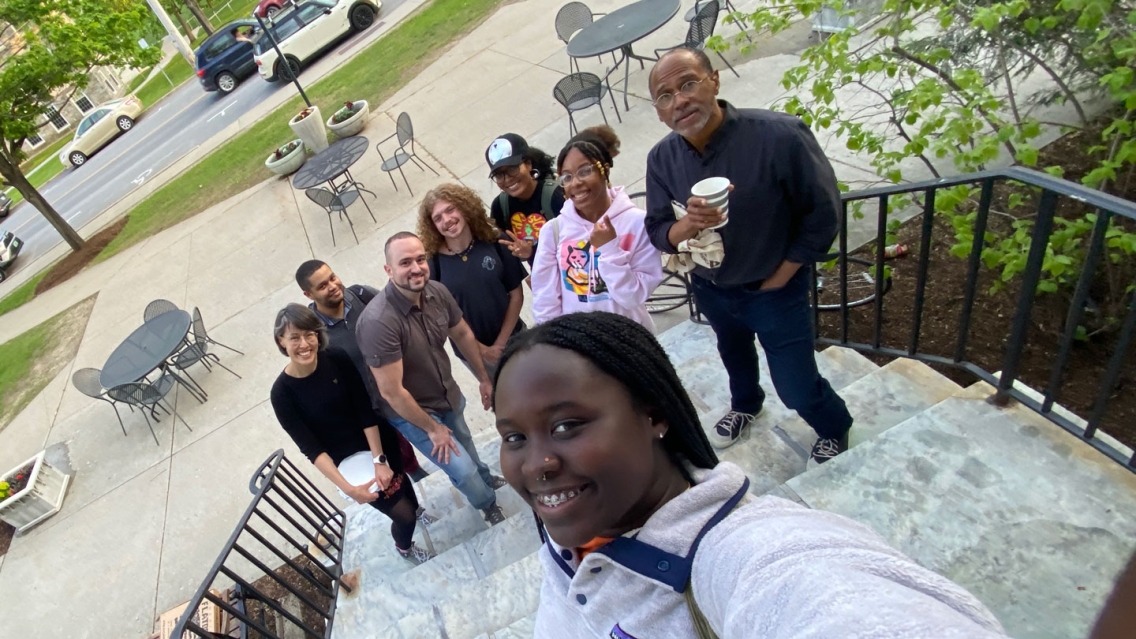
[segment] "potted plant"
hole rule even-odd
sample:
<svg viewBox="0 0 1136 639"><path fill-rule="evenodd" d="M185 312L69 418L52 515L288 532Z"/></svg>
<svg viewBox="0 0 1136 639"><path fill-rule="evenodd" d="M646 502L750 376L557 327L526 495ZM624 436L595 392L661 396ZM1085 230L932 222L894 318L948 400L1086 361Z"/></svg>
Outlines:
<svg viewBox="0 0 1136 639"><path fill-rule="evenodd" d="M266 158L265 165L269 170L278 175L288 175L298 170L306 160L305 145L302 140L296 139L278 148Z"/></svg>
<svg viewBox="0 0 1136 639"><path fill-rule="evenodd" d="M62 504L71 476L60 471L45 461L44 457L45 453L42 451L35 456L0 476L0 519L16 528L17 532L23 532L58 512Z"/></svg>
<svg viewBox="0 0 1136 639"><path fill-rule="evenodd" d="M346 138L357 134L362 131L369 111L369 103L365 100L348 101L327 120L327 127L340 138Z"/></svg>
<svg viewBox="0 0 1136 639"><path fill-rule="evenodd" d="M304 109L289 121L289 126L302 141L306 147L316 153L325 150L329 145L327 139L327 132L318 106L312 106Z"/></svg>

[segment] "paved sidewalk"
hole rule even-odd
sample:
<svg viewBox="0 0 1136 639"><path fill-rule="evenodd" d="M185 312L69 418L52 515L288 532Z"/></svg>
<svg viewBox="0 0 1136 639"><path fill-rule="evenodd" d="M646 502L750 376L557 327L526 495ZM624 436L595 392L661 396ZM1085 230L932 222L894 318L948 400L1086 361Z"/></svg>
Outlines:
<svg viewBox="0 0 1136 639"><path fill-rule="evenodd" d="M360 240L356 245L344 221L334 220L338 246L332 246L326 214L283 180L270 179L90 269L4 317L0 325L1 343L90 295L99 294L75 360L0 435L0 469L9 467L49 445L65 444L76 474L62 513L15 541L0 567L0 637L130 638L147 636L157 614L190 597L249 502L248 476L270 452L281 447L323 487L331 488L301 456L274 419L268 396L271 384L285 362L270 338L273 314L287 302L304 301L292 278L297 264L313 256L328 261L346 282L383 286L382 244L395 231L415 229L418 198L428 189L444 181L460 180L489 199L496 195L482 158L486 145L498 134L515 131L554 156L568 138L568 117L552 97L552 86L568 71L568 56L553 30L555 3L528 0L506 5L378 108L363 134L375 141L393 133L395 116L406 110L413 118L421 156L443 176L404 166L416 197L392 188L373 149L352 170L378 197L366 196L377 222L358 204L349 210ZM108 355L141 320L143 308L154 298L165 298L186 309L199 306L212 336L246 354L217 353L242 379L220 369L192 371L210 395L203 405L181 392L175 406L193 430L165 419L156 428L161 445L155 446L139 414L122 411L129 435L123 438L111 408L78 393L69 382L72 369L102 365ZM763 44L745 60L730 56L742 79L722 73L722 96L740 106L767 106L781 96L780 75L798 61L793 52L809 44L807 24ZM648 149L667 132L647 99L647 70L635 68L630 78L631 107L619 123L608 99L603 109L624 143L613 173L613 183L641 191ZM840 178L855 188L877 182L869 167L829 135L820 134ZM641 52L682 41L686 30L680 16L635 48ZM473 405L466 414L475 436L492 428L492 416ZM453 367L461 387L470 391L477 386L462 366ZM603 121L597 108L576 117L582 127ZM175 173L208 152L202 148L170 170ZM608 11L627 2L594 2L593 11ZM680 310L659 323L662 330L684 319ZM603 71L593 58L581 62L583 70ZM128 206L121 203L101 219L108 221ZM245 127L257 117L251 113L235 127ZM730 37L736 29L726 24L720 31ZM413 0L399 9L408 11L419 4Z"/></svg>

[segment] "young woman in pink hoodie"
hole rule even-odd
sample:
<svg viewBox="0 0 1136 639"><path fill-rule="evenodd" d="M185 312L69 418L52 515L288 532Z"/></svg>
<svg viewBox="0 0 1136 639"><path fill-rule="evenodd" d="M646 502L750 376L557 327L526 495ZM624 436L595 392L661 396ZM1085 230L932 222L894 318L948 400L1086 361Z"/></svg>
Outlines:
<svg viewBox="0 0 1136 639"><path fill-rule="evenodd" d="M619 139L609 126L586 128L570 140L558 156L557 167L566 200L560 216L548 222L542 230L532 270L533 314L537 324L571 312L608 311L633 319L654 332L654 325L645 307L646 300L664 278L660 253L650 242L644 227L645 212L633 204L622 187L611 187L610 172L619 149Z"/></svg>

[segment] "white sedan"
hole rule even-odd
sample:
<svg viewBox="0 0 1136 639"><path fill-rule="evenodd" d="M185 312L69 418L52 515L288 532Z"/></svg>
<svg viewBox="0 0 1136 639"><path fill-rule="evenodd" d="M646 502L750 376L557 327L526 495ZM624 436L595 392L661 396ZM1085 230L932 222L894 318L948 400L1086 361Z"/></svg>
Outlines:
<svg viewBox="0 0 1136 639"><path fill-rule="evenodd" d="M254 58L260 75L270 82L282 78L289 80L298 74L305 63L319 54L327 50L352 33L368 29L374 22L381 7L379 0L307 0L298 4L288 6L272 17L266 33L256 41ZM282 62L273 46L269 34L274 37L285 58Z"/></svg>

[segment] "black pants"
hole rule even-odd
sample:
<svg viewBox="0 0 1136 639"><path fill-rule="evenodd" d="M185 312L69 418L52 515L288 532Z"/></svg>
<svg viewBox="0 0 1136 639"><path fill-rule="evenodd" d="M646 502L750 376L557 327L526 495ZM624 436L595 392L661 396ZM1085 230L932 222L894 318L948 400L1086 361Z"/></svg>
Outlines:
<svg viewBox="0 0 1136 639"><path fill-rule="evenodd" d="M419 504L410 479L404 474L399 473L393 477L392 482L400 482L398 489L389 494L380 492L379 497L370 504L391 519L391 533L397 547L404 551L410 548L417 521L416 515Z"/></svg>

